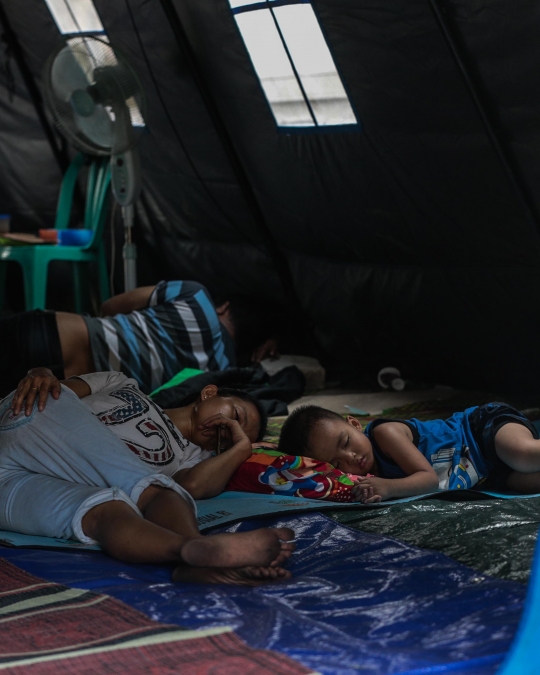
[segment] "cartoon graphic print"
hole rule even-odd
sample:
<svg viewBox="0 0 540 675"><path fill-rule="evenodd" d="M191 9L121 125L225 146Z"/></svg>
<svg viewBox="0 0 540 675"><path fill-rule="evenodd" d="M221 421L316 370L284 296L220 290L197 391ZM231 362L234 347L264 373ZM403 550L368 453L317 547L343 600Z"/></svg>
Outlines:
<svg viewBox="0 0 540 675"><path fill-rule="evenodd" d="M231 479L226 489L297 497L345 502L353 500L353 489L357 477L343 473L327 463L300 456L281 455L279 452L265 448L254 448L251 458L244 463Z"/></svg>
<svg viewBox="0 0 540 675"><path fill-rule="evenodd" d="M439 479L439 490L466 489L473 487L478 482L479 476L475 466L471 459L468 447L464 446L460 449L456 448L448 448L442 449L430 456L430 460L435 471Z"/></svg>
<svg viewBox="0 0 540 675"><path fill-rule="evenodd" d="M137 388L132 385L128 385L112 392L108 396L122 400L121 404L102 413L96 414L99 420L107 426L122 425L138 418L144 418L135 425L135 430L143 436L145 440L138 443L131 438L120 437L130 450L144 462L156 466L164 466L169 464L175 459L175 452L171 441L171 437L183 451L188 446L189 442L179 434L173 424L160 408L140 394ZM162 425L152 419L147 414L151 407L164 424Z"/></svg>

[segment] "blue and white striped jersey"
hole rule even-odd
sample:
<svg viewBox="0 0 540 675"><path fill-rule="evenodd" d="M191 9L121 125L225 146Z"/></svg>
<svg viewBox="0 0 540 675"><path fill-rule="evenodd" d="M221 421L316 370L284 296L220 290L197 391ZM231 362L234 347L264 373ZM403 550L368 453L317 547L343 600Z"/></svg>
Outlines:
<svg viewBox="0 0 540 675"><path fill-rule="evenodd" d="M105 318L84 317L89 333L95 371L119 371L136 380L143 392L149 393L166 382L182 369L187 367L208 371L222 370L236 365L234 344L228 332L220 322L207 290L201 284L191 281L161 281L153 291L145 309Z"/></svg>

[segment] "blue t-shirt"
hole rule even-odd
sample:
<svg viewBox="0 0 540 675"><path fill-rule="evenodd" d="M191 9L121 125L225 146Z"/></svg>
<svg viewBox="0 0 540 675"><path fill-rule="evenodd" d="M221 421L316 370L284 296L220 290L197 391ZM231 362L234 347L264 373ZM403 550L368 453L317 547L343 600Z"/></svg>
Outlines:
<svg viewBox="0 0 540 675"><path fill-rule="evenodd" d="M143 392L148 393L165 383L183 368L193 368L205 371L223 370L236 365L234 345L231 337L219 320L211 299L205 287L194 281L161 281L154 289L145 309L105 318L84 317L89 333L95 371L119 371L136 380Z"/></svg>
<svg viewBox="0 0 540 675"><path fill-rule="evenodd" d="M372 444L375 457L379 465L382 477L391 478L401 478L407 475L394 461L379 449L373 437L373 429L381 423L398 421L409 426L413 434L413 442L433 467L439 479L439 490L466 489L484 481L493 465L485 458L471 430L470 416L478 407L471 407L464 411L456 413L446 420L421 421L417 419L403 420L376 420L368 425L365 432Z"/></svg>

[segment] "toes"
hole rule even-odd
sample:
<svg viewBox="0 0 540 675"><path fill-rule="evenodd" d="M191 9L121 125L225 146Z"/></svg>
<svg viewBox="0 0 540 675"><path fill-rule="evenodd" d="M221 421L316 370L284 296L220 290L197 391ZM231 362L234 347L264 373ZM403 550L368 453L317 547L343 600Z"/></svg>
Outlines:
<svg viewBox="0 0 540 675"><path fill-rule="evenodd" d="M245 576L249 578L264 581L272 581L277 579L288 578L292 575L286 571L286 570L280 567L272 568L274 567L248 567L243 570Z"/></svg>
<svg viewBox="0 0 540 675"><path fill-rule="evenodd" d="M284 527L282 528L273 528L278 537L282 542L286 542L295 538L295 535L293 530L289 528Z"/></svg>
<svg viewBox="0 0 540 675"><path fill-rule="evenodd" d="M279 552L270 565L274 567L281 564L289 559L296 548L296 545L293 543L282 543L281 547Z"/></svg>
<svg viewBox="0 0 540 675"><path fill-rule="evenodd" d="M289 556L293 554L292 553L296 548L296 544L294 543L282 543L281 546L281 553L286 554Z"/></svg>
<svg viewBox="0 0 540 675"><path fill-rule="evenodd" d="M292 553L292 551L282 551L277 555L273 561L272 560L271 566L275 567L276 565L280 565L285 562L291 557Z"/></svg>
<svg viewBox="0 0 540 675"><path fill-rule="evenodd" d="M251 566L236 569L226 568L197 568L186 565L180 565L174 570L172 579L176 582L181 582L243 585L244 586L255 586L276 581L288 580L292 576L290 572L280 567L275 568Z"/></svg>

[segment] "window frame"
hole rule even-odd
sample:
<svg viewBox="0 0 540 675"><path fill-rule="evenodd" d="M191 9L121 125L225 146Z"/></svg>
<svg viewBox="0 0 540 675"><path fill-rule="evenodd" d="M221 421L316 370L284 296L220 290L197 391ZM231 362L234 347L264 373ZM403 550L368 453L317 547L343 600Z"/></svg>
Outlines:
<svg viewBox="0 0 540 675"><path fill-rule="evenodd" d="M235 25L249 57L258 82L275 122L278 132L288 134L352 133L363 131L362 124L351 98L347 87L337 67L334 56L330 48L330 44L312 0L254 0L248 4L233 8L228 0L226 1L233 16L244 13L266 9L269 10L277 32L302 95L306 106L314 124L308 126L280 125L277 120L271 104L266 95L260 78L239 26L235 19ZM336 72L356 120L354 123L334 124L319 124L313 111L312 105L306 92L283 34L273 8L278 7L295 5L304 4L310 5L318 24L320 30L333 62Z"/></svg>
<svg viewBox="0 0 540 675"><path fill-rule="evenodd" d="M79 36L83 37L90 36L103 36L108 39L108 37L102 21L96 6L94 0L88 0L92 5L102 27L102 30L91 30L63 32L57 20L55 13L47 1L48 0L43 0L48 9L61 36L65 38L66 40L70 38ZM71 0L62 0L67 10L71 17L72 22L78 27L78 21L74 12L70 4Z"/></svg>

